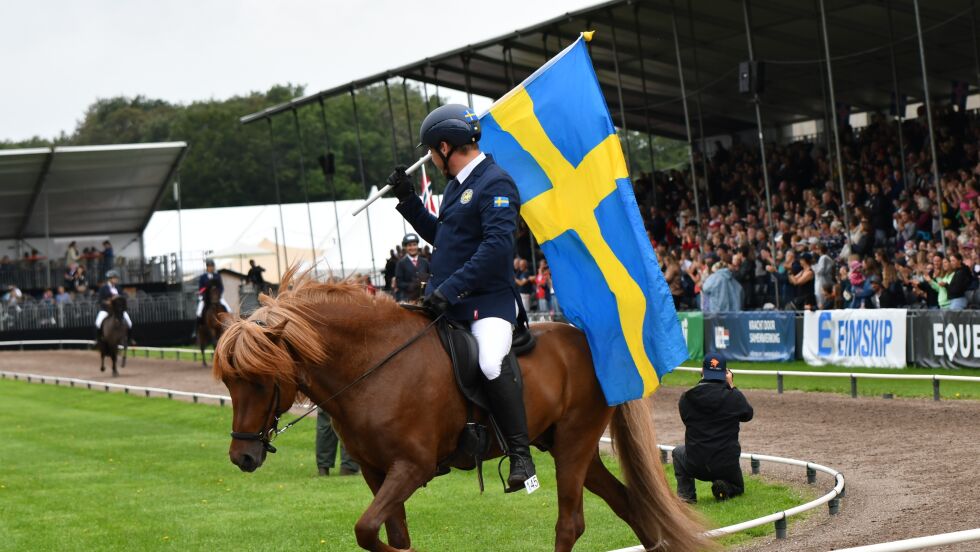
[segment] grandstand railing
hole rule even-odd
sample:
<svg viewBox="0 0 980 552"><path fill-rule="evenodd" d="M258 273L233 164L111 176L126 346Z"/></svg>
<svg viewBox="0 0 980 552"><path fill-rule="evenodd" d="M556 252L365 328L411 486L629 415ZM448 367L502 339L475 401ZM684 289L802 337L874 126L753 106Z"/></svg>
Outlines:
<svg viewBox="0 0 980 552"><path fill-rule="evenodd" d="M0 331L23 330L40 330L54 328L73 328L93 326L95 319L100 308L99 303L93 298L86 298L58 304L30 299L26 302L15 305L0 305ZM194 318L197 300L195 294L182 294L177 293L155 294L139 293L134 296L127 297L127 310L134 324L190 320Z"/></svg>
<svg viewBox="0 0 980 552"><path fill-rule="evenodd" d="M122 285L130 285L152 283L177 283L178 263L175 254L147 258L143 261L122 257L116 257L111 266L106 266L101 258L87 259L80 259L78 264L85 268L86 277L89 287L95 287L108 269L119 271ZM16 260L8 264L0 265L0 284L5 285L13 284L23 290L41 290L49 287L53 289L60 285L64 285L67 266L64 258L55 259L35 261L28 264L21 260Z"/></svg>

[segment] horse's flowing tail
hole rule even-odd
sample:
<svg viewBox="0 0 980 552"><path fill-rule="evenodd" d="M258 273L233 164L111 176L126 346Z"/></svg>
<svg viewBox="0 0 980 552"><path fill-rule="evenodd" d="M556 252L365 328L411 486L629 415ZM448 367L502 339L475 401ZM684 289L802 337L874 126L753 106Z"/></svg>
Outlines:
<svg viewBox="0 0 980 552"><path fill-rule="evenodd" d="M657 545L663 543L663 549L673 552L695 552L717 548L714 543L703 536L704 528L700 518L674 495L662 469L651 412L645 401L637 400L619 405L614 412L611 425L613 442L625 480L628 500L634 523L634 529L640 532L640 537L647 546L653 545L658 551Z"/></svg>

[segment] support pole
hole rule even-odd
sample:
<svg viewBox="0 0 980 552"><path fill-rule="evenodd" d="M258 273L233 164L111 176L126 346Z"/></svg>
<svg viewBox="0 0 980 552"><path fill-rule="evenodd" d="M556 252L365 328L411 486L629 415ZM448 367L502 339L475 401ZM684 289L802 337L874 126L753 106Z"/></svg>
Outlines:
<svg viewBox="0 0 980 552"><path fill-rule="evenodd" d="M680 52L679 41L674 6L672 1L671 6L671 20L674 44L678 70L678 74L684 115L687 138L687 147L691 173L691 182L694 193L695 212L697 228L697 234L701 243L699 250L703 252L704 243L702 233L702 223L700 213L700 205L695 166L693 154L693 143L684 77L682 60Z"/></svg>
<svg viewBox="0 0 980 552"><path fill-rule="evenodd" d="M424 80L426 68L422 66L422 70L421 68L423 78L422 82L423 92L426 109L426 113L429 113L431 111L428 92L427 87L427 82Z"/></svg>
<svg viewBox="0 0 980 552"><path fill-rule="evenodd" d="M470 67L471 55L468 53L462 56L465 83L464 83L467 96L468 107L473 110L473 95L471 89L471 80Z"/></svg>
<svg viewBox="0 0 980 552"><path fill-rule="evenodd" d="M775 531L777 540L782 540L787 538L787 521L785 517L775 520Z"/></svg>
<svg viewBox="0 0 980 552"><path fill-rule="evenodd" d="M930 149L932 158L932 169L937 196L940 236L944 254L948 254L944 229L942 208L944 201L938 166L938 159L935 144L935 138L930 95L928 85L928 76L918 0L913 0L922 74L924 101L927 117Z"/></svg>
<svg viewBox="0 0 980 552"><path fill-rule="evenodd" d="M975 0L971 0L971 32L973 43L974 56L977 85L980 86L980 44L978 44L977 22L976 15L976 4Z"/></svg>
<svg viewBox="0 0 980 552"><path fill-rule="evenodd" d="M355 130L358 164L361 183L366 195L368 189L364 167L362 146L355 90L352 85L350 90L353 112L353 119ZM376 272L376 266L371 225L370 213L369 208L366 213L367 218L368 234L372 268L371 277L373 279Z"/></svg>
<svg viewBox="0 0 980 552"><path fill-rule="evenodd" d="M824 0L819 0L822 34L830 100L830 104L833 109L832 118L831 118L834 137L838 178L841 196L841 207L845 224L845 232L848 242L851 231L850 215L846 206L847 197L845 187L840 144L840 138L833 76L829 45L829 36L827 32L826 15Z"/></svg>
<svg viewBox="0 0 980 552"><path fill-rule="evenodd" d="M833 110L830 121L833 125L834 133L834 149L837 160L837 181L840 186L840 197L841 211L844 216L844 230L846 237L851 235L851 216L847 209L847 193L844 188L844 163L841 158L840 147L840 126L837 121L837 96L834 90L834 67L830 60L830 38L827 34L827 10L824 6L823 0L820 0L820 28L823 32L823 41L824 61L827 66L827 87L830 92L830 106Z"/></svg>
<svg viewBox="0 0 980 552"><path fill-rule="evenodd" d="M303 151L303 139L297 110L293 108L292 112L294 124L294 129L298 146L299 154L300 174L308 218L312 260L315 279L319 280L317 253L316 242L315 242L308 187L307 177L305 167L305 157Z"/></svg>
<svg viewBox="0 0 980 552"><path fill-rule="evenodd" d="M407 79L403 79L402 85L406 115L406 125L409 153L409 157L414 149L413 144L415 143L413 137L414 131L412 121L407 84Z"/></svg>
<svg viewBox="0 0 980 552"><path fill-rule="evenodd" d="M932 382L933 393L933 397L934 401L941 401L940 390L940 381L942 380L937 379L933 379Z"/></svg>
<svg viewBox="0 0 980 552"><path fill-rule="evenodd" d="M639 25L639 14L640 4L634 5L634 30L636 37L636 46L639 64L641 83L641 87L643 95L643 113L647 138L648 152L650 167L651 200L653 204L657 204L657 189L655 175L655 159L653 143L653 136L651 132L651 124L647 99L648 93L645 72L645 55L643 51L642 40L642 36Z"/></svg>
<svg viewBox="0 0 980 552"><path fill-rule="evenodd" d="M329 133L325 111L324 101L320 97L319 102L321 116L321 120L324 134L325 152L324 175L331 190L337 237L338 250L340 258L341 274L341 279L346 278L344 259L342 245L342 237L340 227L337 203L336 183L334 178L333 165L333 155L330 151Z"/></svg>
<svg viewBox="0 0 980 552"><path fill-rule="evenodd" d="M284 263L288 269L289 264L285 233L279 182L278 177L278 172L277 157L275 149L275 143L273 134L272 121L271 117L266 117L272 162L274 186L276 200L280 222L280 231L282 234ZM280 281L282 276L281 271L279 275ZM277 254L277 264L278 262L278 252Z"/></svg>
<svg viewBox="0 0 980 552"><path fill-rule="evenodd" d="M700 149L702 162L702 169L705 181L706 206L710 208L712 203L707 161L707 154L702 107L700 75L697 51L697 42L695 32L695 27L694 18L692 14L692 0L687 0L687 8L694 66L696 94L695 97L695 108L697 113L699 134Z"/></svg>
<svg viewBox="0 0 980 552"><path fill-rule="evenodd" d="M757 475L760 473L761 461L757 459L753 458L750 460L751 472L753 475Z"/></svg>
<svg viewBox="0 0 980 552"><path fill-rule="evenodd" d="M858 381L856 376L852 375L850 378L850 390L851 398L857 398L858 392Z"/></svg>
<svg viewBox="0 0 980 552"><path fill-rule="evenodd" d="M765 191L768 223L769 228L768 237L770 252L774 263L776 258L774 240L775 227L773 220L769 177L766 157L764 135L759 94L753 90L753 101L756 118L760 152L761 165ZM744 23L746 28L747 45L750 63L755 61L748 0L742 1ZM775 290L776 308L780 307L778 282L776 281ZM778 379L781 393L781 375Z"/></svg>
<svg viewBox="0 0 980 552"><path fill-rule="evenodd" d="M183 250L182 227L182 198L180 182L180 173L178 168L177 177L174 182L174 193L177 206L178 232L178 258L177 277L179 288L179 298L182 317L187 313L185 302L184 283L183 273L184 265Z"/></svg>
<svg viewBox="0 0 980 552"><path fill-rule="evenodd" d="M388 79L386 78L384 81L389 117L390 128L391 132L392 150L392 165L393 167L399 164L398 160L396 128L393 107ZM407 233L406 219L402 218L403 234Z"/></svg>
<svg viewBox="0 0 980 552"><path fill-rule="evenodd" d="M625 113L625 107L622 89L622 80L619 65L616 30L616 26L613 22L611 25L613 59L614 65L614 71L616 75L617 98L618 98L622 132L626 145L625 150L628 173L632 176L631 151L629 133ZM609 14L610 20L614 19L611 10Z"/></svg>
<svg viewBox="0 0 980 552"><path fill-rule="evenodd" d="M897 75L897 66L895 57L894 42L893 17L891 7L891 0L887 0L886 4L889 32L889 47L892 81L895 100L895 108L897 120L897 131L900 153L900 163L903 182L903 188L907 177L903 133L904 106L902 104Z"/></svg>
<svg viewBox="0 0 980 552"><path fill-rule="evenodd" d="M46 190L44 193L45 232L46 246L46 274L45 279L46 283L46 287L51 288L51 269L52 245L50 235L49 195ZM103 265L102 270L103 274L97 280L102 279L111 267L104 267Z"/></svg>
<svg viewBox="0 0 980 552"><path fill-rule="evenodd" d="M777 392L778 394L782 394L784 390L784 376L781 374L777 374Z"/></svg>

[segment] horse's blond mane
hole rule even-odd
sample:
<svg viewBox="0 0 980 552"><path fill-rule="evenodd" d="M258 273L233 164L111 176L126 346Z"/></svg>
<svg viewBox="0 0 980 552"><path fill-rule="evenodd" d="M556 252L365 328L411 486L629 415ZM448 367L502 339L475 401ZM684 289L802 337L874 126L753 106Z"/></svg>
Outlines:
<svg viewBox="0 0 980 552"><path fill-rule="evenodd" d="M246 319L230 323L216 346L213 373L217 380L225 376L249 379L269 375L280 381L296 383L298 366L324 364L329 356L317 327L326 323L325 305L336 304L359 306L374 309L398 308L396 303L386 295L371 296L362 285L346 282L333 284L319 282L313 279L308 271L300 273L294 265L285 273L280 283L280 290L276 296L261 294L259 300L261 306Z"/></svg>

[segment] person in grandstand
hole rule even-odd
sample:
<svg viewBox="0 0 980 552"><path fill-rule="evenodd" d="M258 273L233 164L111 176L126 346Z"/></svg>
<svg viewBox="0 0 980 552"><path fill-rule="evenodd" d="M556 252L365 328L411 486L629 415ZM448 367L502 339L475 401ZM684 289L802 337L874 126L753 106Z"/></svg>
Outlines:
<svg viewBox="0 0 980 552"><path fill-rule="evenodd" d="M418 300L422 294L422 289L431 272L429 260L420 255L418 234L408 233L403 238L402 245L405 255L396 263L394 278L396 300L404 302L410 302Z"/></svg>
<svg viewBox="0 0 980 552"><path fill-rule="evenodd" d="M672 453L678 495L684 502L697 503L695 480L712 482L712 494L716 500L725 500L744 493L744 483L739 461L741 450L738 439L740 423L749 422L753 417L753 409L745 397L734 385L732 372L728 370L725 358L712 352L704 356L702 367L702 378L698 384L684 393L679 402L680 415L685 427L685 444L675 448Z"/></svg>
<svg viewBox="0 0 980 552"><path fill-rule="evenodd" d="M469 325L479 344L479 365L486 379L484 386L490 399L491 413L503 435L510 463L507 491L534 490L538 484L530 452L525 407L521 390L506 358L511 347L514 325L521 307L515 287L512 260L520 200L514 180L487 155L481 152L478 145L481 134L479 117L468 106L449 104L434 109L423 121L420 129L421 145L428 147L433 163L448 180L439 216L434 216L426 210L403 166L396 167L387 181L399 201L397 209L422 237L434 246L431 258L432 275L426 287L423 303L432 312Z"/></svg>
<svg viewBox="0 0 980 552"><path fill-rule="evenodd" d="M109 315L110 303L113 297L118 296L120 293L117 287L120 280L120 274L115 270L111 270L106 273L107 278L105 283L101 287L98 292L98 300L100 309L95 320L95 326L97 330L97 340L101 339L102 324ZM128 313L124 311L123 314L124 321L130 330L133 326L132 321Z"/></svg>

